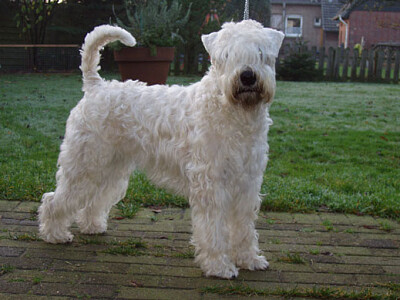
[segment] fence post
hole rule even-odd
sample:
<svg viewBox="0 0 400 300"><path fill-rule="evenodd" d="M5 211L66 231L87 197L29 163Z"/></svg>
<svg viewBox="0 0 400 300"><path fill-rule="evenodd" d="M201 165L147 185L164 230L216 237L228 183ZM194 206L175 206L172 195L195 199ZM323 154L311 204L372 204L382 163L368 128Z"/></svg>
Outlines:
<svg viewBox="0 0 400 300"><path fill-rule="evenodd" d="M357 73L358 57L359 53L357 49L353 49L353 57L351 73L351 79L352 81L356 81L357 79Z"/></svg>
<svg viewBox="0 0 400 300"><path fill-rule="evenodd" d="M344 50L344 61L342 73L342 79L343 81L347 81L348 77L348 73L349 57L349 52L350 54L349 48L348 48Z"/></svg>
<svg viewBox="0 0 400 300"><path fill-rule="evenodd" d="M334 80L338 80L338 79L340 76L339 72L340 68L341 59L342 55L342 52L343 48L337 48L336 51L334 59L334 61L333 76Z"/></svg>
<svg viewBox="0 0 400 300"><path fill-rule="evenodd" d="M330 47L328 51L328 57L327 68L327 72L326 76L328 80L332 79L333 75L334 63L335 52L334 48Z"/></svg>
<svg viewBox="0 0 400 300"><path fill-rule="evenodd" d="M381 81L382 79L382 70L384 58L384 53L381 49L377 51L377 61L376 65L375 80L377 81Z"/></svg>
<svg viewBox="0 0 400 300"><path fill-rule="evenodd" d="M362 53L360 65L360 71L359 78L361 81L365 81L366 79L365 73L366 69L367 60L368 54L368 50L363 50Z"/></svg>
<svg viewBox="0 0 400 300"><path fill-rule="evenodd" d="M391 82L391 74L392 58L392 54L393 54L392 50L389 50L387 54L386 64L385 81L389 83Z"/></svg>
<svg viewBox="0 0 400 300"><path fill-rule="evenodd" d="M325 47L321 47L319 52L319 56L318 69L319 70L322 77L323 77L324 64L325 58Z"/></svg>
<svg viewBox="0 0 400 300"><path fill-rule="evenodd" d="M312 46L311 49L311 54L314 61L314 62L316 61L317 53L317 48L316 46Z"/></svg>
<svg viewBox="0 0 400 300"><path fill-rule="evenodd" d="M368 60L368 73L367 80L369 81L373 81L374 73L374 52L371 48L369 51Z"/></svg>
<svg viewBox="0 0 400 300"><path fill-rule="evenodd" d="M397 49L395 57L394 74L393 83L398 83L399 77L400 60L400 51L398 50Z"/></svg>

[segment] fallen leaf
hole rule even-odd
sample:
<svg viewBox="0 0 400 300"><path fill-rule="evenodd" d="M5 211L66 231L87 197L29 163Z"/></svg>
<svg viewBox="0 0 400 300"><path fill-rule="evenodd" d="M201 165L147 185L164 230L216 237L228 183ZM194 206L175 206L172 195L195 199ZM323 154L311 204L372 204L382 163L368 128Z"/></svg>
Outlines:
<svg viewBox="0 0 400 300"><path fill-rule="evenodd" d="M133 280L131 280L130 283L131 286L136 287L143 287L143 284L137 281Z"/></svg>
<svg viewBox="0 0 400 300"><path fill-rule="evenodd" d="M362 227L366 228L367 229L376 229L379 227L375 225L363 225Z"/></svg>

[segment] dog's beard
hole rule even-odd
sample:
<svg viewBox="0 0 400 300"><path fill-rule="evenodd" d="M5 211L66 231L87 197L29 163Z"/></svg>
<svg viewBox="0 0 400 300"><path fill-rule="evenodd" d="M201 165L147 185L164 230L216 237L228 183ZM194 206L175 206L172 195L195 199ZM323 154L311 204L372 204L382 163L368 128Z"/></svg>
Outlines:
<svg viewBox="0 0 400 300"><path fill-rule="evenodd" d="M267 91L266 93L262 84L256 84L255 86L249 87L241 86L243 85L239 84L234 87L233 92L231 98L231 102L237 105L241 105L244 109L250 109L257 106L263 102L268 102L270 101Z"/></svg>

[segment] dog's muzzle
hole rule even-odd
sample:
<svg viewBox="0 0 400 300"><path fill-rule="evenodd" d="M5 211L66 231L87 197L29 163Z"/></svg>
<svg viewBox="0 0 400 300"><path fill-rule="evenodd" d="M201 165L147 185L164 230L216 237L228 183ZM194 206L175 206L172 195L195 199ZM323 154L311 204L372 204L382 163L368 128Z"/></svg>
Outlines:
<svg viewBox="0 0 400 300"><path fill-rule="evenodd" d="M248 109L255 106L260 103L263 99L263 84L259 82L257 74L253 70L249 69L246 69L237 75L232 96L233 96L233 102L242 106Z"/></svg>

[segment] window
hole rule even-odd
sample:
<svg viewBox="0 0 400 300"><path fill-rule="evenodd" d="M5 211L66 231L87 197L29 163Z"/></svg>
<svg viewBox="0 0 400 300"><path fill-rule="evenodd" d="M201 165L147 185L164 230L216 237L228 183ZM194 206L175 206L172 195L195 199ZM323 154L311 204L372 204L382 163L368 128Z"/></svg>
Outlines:
<svg viewBox="0 0 400 300"><path fill-rule="evenodd" d="M302 36L302 16L294 15L289 15L286 17L285 26L285 32L286 36L291 37L298 37Z"/></svg>
<svg viewBox="0 0 400 300"><path fill-rule="evenodd" d="M321 18L319 17L315 17L314 20L314 26L317 27L321 27Z"/></svg>

